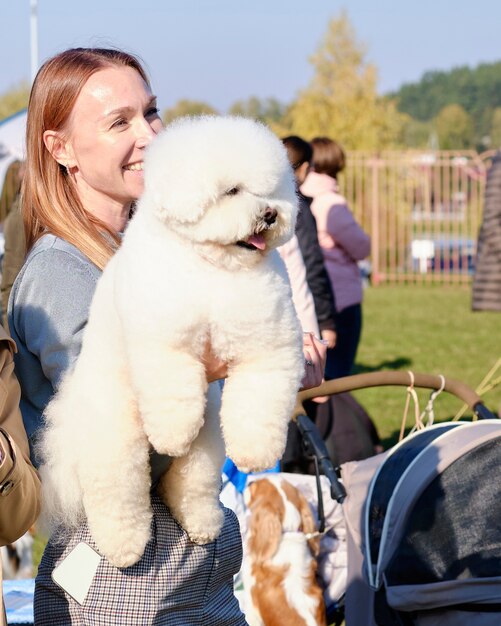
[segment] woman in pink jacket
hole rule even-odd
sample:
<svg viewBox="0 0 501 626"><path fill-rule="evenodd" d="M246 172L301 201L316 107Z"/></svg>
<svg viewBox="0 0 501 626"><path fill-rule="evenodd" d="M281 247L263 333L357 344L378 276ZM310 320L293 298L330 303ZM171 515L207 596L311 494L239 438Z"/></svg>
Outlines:
<svg viewBox="0 0 501 626"><path fill-rule="evenodd" d="M344 197L340 194L336 178L345 166L345 156L341 147L334 141L324 136L312 140L313 154L311 170L301 188L301 192L312 199L311 209L316 219L319 242L322 249L325 264L334 292L337 312L336 319L337 341L336 346L328 351L325 378L331 379L349 375L352 370L361 333L362 321L361 305L362 299L362 282L357 262L367 257L370 252L370 239L355 220Z"/></svg>

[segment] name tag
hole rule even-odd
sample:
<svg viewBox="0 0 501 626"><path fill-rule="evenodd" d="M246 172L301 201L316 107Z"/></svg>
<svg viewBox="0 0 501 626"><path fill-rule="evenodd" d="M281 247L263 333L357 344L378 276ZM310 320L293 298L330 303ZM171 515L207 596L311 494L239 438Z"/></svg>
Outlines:
<svg viewBox="0 0 501 626"><path fill-rule="evenodd" d="M58 566L53 569L52 576L53 581L74 599L78 603L82 605L85 600L102 557L91 547L86 543L82 542L77 545Z"/></svg>

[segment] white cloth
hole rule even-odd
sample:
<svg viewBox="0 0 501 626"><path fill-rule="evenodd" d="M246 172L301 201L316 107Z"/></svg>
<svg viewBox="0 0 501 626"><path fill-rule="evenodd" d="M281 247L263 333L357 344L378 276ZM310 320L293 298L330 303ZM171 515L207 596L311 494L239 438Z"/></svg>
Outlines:
<svg viewBox="0 0 501 626"><path fill-rule="evenodd" d="M315 336L320 337L320 333L313 298L306 279L306 271L303 258L298 243L297 237L294 235L289 241L278 248L278 251L287 268L292 289L293 302L303 330L303 332L312 332Z"/></svg>

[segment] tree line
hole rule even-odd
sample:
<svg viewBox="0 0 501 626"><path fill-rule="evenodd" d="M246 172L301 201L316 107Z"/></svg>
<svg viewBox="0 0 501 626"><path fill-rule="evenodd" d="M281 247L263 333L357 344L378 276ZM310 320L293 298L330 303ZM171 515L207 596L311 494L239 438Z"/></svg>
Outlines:
<svg viewBox="0 0 501 626"><path fill-rule="evenodd" d="M446 71L427 71L419 82L404 85L395 93L380 95L377 90L377 68L367 60L367 51L364 43L359 41L347 15L343 12L339 17L330 20L317 50L309 59L314 71L310 83L299 91L293 102L283 103L275 98L261 99L253 96L236 102L226 111L218 111L208 103L181 98L174 106L164 110L162 116L166 124L183 115L226 113L251 117L267 124L279 135L297 134L307 139L322 135L333 137L347 149L379 150L397 148L458 149L474 149L481 151L492 147L501 148L501 62L480 64L477 68L461 67ZM29 91L27 84L21 84L0 96L0 120L27 105Z"/></svg>

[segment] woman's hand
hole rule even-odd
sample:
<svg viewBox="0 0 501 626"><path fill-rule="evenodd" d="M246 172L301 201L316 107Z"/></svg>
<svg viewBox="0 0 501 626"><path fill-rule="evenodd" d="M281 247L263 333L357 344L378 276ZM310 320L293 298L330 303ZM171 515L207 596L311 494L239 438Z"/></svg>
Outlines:
<svg viewBox="0 0 501 626"><path fill-rule="evenodd" d="M327 342L327 348L332 349L335 347L337 338L336 331L330 329L326 329L321 331L321 336L323 340Z"/></svg>
<svg viewBox="0 0 501 626"><path fill-rule="evenodd" d="M207 341L202 359L203 364L204 362L206 373L208 384L217 380L226 378L228 374L228 368L227 363L214 356L209 342Z"/></svg>
<svg viewBox="0 0 501 626"><path fill-rule="evenodd" d="M305 373L302 382L302 389L309 389L320 385L323 381L326 358L327 347L323 341L314 336L312 333L303 333L303 351L305 359Z"/></svg>
<svg viewBox="0 0 501 626"><path fill-rule="evenodd" d="M303 351L305 359L305 373L301 384L301 388L306 389L318 386L322 383L324 374L327 347L323 341L314 336L312 333L303 333ZM228 364L216 357L213 353L209 342L207 342L202 359L205 366L207 381L210 383L216 380L226 378L228 374Z"/></svg>

